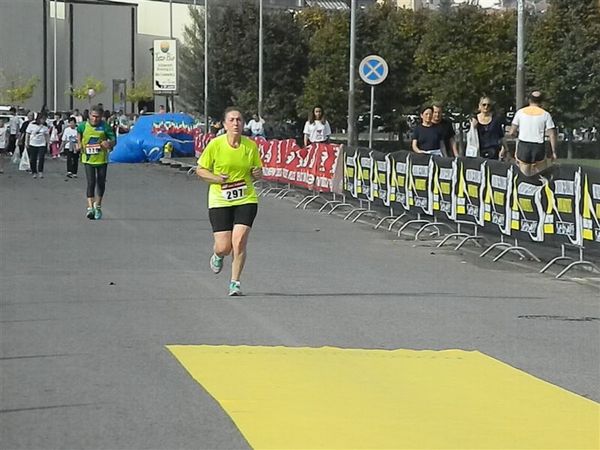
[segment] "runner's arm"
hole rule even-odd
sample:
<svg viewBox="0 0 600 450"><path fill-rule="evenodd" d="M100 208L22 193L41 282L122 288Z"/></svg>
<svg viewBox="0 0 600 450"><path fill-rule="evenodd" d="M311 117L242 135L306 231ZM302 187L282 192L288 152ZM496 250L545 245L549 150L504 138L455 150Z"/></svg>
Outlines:
<svg viewBox="0 0 600 450"><path fill-rule="evenodd" d="M548 134L552 152L552 159L557 159L557 132L556 128L552 128L552 129L547 130L547 134Z"/></svg>
<svg viewBox="0 0 600 450"><path fill-rule="evenodd" d="M217 175L213 173L209 170L205 168L198 166L196 170L196 175L204 181L210 184L222 184L226 182L228 177L227 175Z"/></svg>
<svg viewBox="0 0 600 450"><path fill-rule="evenodd" d="M110 150L114 147L115 143L115 135L113 129L112 131L112 127L105 122L105 130L106 139L101 142L102 147L108 150Z"/></svg>

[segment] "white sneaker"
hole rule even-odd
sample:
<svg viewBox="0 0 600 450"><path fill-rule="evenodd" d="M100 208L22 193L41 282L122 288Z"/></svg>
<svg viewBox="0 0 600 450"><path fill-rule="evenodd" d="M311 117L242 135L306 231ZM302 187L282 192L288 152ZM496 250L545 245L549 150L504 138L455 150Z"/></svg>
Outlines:
<svg viewBox="0 0 600 450"><path fill-rule="evenodd" d="M38 172L40 173L38 174L39 178L44 178L44 176L42 172Z"/></svg>
<svg viewBox="0 0 600 450"><path fill-rule="evenodd" d="M37 174L35 173L31 176L35 179L37 178Z"/></svg>

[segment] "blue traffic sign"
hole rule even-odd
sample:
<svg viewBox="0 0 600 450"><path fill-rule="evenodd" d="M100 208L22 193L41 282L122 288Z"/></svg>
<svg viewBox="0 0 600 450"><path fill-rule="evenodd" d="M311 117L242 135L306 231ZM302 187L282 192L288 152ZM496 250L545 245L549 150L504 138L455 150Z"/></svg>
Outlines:
<svg viewBox="0 0 600 450"><path fill-rule="evenodd" d="M381 57L377 55L369 55L362 60L359 67L359 75L364 82L371 85L375 85L379 84L385 80L388 74L388 66L385 60Z"/></svg>

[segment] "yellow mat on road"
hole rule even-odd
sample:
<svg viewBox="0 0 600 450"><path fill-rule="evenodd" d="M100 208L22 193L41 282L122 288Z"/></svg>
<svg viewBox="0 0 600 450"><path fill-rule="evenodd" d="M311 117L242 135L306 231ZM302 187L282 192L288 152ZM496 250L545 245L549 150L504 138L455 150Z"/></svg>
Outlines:
<svg viewBox="0 0 600 450"><path fill-rule="evenodd" d="M259 449L554 449L600 449L600 405L532 376L476 351L447 350L443 351L383 350L233 346L209 346L175 345L167 347L194 379L212 395L229 415L252 447Z"/></svg>

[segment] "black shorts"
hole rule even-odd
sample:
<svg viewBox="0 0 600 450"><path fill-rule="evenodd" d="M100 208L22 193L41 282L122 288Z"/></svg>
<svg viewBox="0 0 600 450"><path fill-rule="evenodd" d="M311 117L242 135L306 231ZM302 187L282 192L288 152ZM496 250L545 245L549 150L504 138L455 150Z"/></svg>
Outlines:
<svg viewBox="0 0 600 450"><path fill-rule="evenodd" d="M232 231L235 224L245 225L251 228L257 214L258 204L254 203L236 206L222 207L209 209L209 218L212 226L213 232Z"/></svg>
<svg viewBox="0 0 600 450"><path fill-rule="evenodd" d="M519 141L517 144L516 157L517 160L526 163L531 164L542 161L546 159L546 147L544 143L535 143L523 141Z"/></svg>

